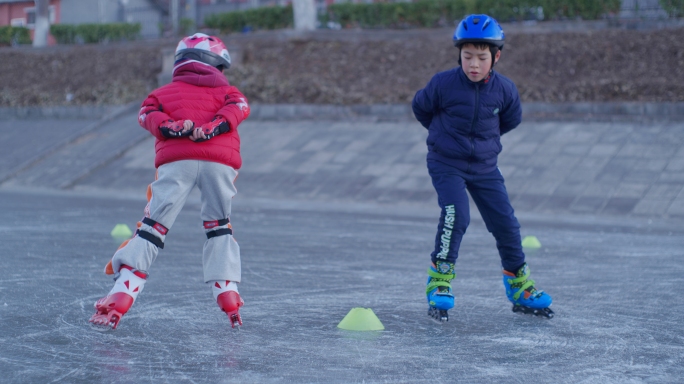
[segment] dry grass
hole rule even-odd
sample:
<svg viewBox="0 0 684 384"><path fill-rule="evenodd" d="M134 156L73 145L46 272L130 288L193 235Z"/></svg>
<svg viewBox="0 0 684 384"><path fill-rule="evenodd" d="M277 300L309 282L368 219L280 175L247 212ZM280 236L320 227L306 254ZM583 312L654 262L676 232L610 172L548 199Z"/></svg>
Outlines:
<svg viewBox="0 0 684 384"><path fill-rule="evenodd" d="M392 32L392 38L382 39L370 32L363 32L368 38L331 38L321 39L267 38L263 35L226 37L230 45L237 45L244 59L227 73L229 80L243 91L252 102L273 103L361 104L410 102L416 90L424 86L434 73L457 66L457 53L444 29L418 32ZM572 32L536 34L509 34L498 70L516 83L524 101L569 102L578 101L684 101L684 29L655 31L606 30L582 33ZM156 76L161 70L160 52L156 45L136 43L131 45L62 47L40 51L9 49L0 50L3 69L0 73L0 106L83 104L117 104L143 98L156 85ZM173 46L173 41L158 45ZM67 104L67 94L74 98Z"/></svg>

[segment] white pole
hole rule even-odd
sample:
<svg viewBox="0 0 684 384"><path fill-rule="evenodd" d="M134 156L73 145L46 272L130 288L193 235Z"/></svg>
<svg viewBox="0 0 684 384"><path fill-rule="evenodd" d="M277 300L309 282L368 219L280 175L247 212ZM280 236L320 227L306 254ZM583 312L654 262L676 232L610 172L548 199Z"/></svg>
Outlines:
<svg viewBox="0 0 684 384"><path fill-rule="evenodd" d="M302 31L311 31L316 29L317 16L316 11L315 0L293 0L293 4L294 20L295 30Z"/></svg>
<svg viewBox="0 0 684 384"><path fill-rule="evenodd" d="M171 3L171 11L172 27L173 35L174 37L178 35L179 29L179 17L180 5L179 0L172 0Z"/></svg>
<svg viewBox="0 0 684 384"><path fill-rule="evenodd" d="M196 0L189 0L187 1L186 2L186 7L187 15L185 15L185 18L192 20L193 25L192 27L193 31L184 31L184 33L186 32L190 33L197 29L197 7Z"/></svg>
<svg viewBox="0 0 684 384"><path fill-rule="evenodd" d="M36 15L35 22L34 36L33 43L33 47L43 47L47 46L47 43L49 31L49 0L35 0Z"/></svg>

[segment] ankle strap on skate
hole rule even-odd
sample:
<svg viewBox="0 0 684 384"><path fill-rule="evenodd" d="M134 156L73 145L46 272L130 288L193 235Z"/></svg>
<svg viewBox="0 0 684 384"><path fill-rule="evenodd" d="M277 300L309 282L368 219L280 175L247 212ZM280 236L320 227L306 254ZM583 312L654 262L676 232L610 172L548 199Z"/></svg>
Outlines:
<svg viewBox="0 0 684 384"><path fill-rule="evenodd" d="M117 280L120 275L121 270L124 269L131 271L132 273L138 277L143 279L147 279L149 276L149 274L145 272L141 271L129 266L124 264L125 265L122 265L119 271L114 276L114 280Z"/></svg>
<svg viewBox="0 0 684 384"><path fill-rule="evenodd" d="M443 274L436 271L431 268L428 269L428 274L431 278L426 288L426 293L430 293L434 289L438 287L446 287L450 289L452 288L450 282L450 281L456 277L456 273L448 274Z"/></svg>
<svg viewBox="0 0 684 384"><path fill-rule="evenodd" d="M518 290L513 296L514 300L518 300L522 293L529 288L534 286L535 282L529 278L530 274L529 268L524 268L524 275L520 277L512 278L507 279L507 282L511 285L521 284Z"/></svg>
<svg viewBox="0 0 684 384"><path fill-rule="evenodd" d="M225 235L232 235L232 229L229 223L230 223L229 218L219 220L207 221L203 222L205 229L209 229L224 226L229 226L226 228L219 228L215 230L206 233L207 239L210 239L214 237Z"/></svg>

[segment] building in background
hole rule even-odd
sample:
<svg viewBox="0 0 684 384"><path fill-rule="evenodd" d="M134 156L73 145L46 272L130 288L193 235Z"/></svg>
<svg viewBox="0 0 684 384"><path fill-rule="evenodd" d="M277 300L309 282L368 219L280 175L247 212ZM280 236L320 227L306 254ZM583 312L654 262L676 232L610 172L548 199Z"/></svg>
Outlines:
<svg viewBox="0 0 684 384"><path fill-rule="evenodd" d="M122 23L141 23L141 38L151 39L178 34L190 33L203 24L205 17L212 14L238 11L267 6L282 6L291 4L293 0L50 0L49 11L49 24ZM31 0L0 0L0 26L15 26L33 29L35 21L35 3ZM667 18L668 14L661 8L659 0L622 0L620 19L658 19ZM324 12L329 5L336 3L408 2L416 0L315 0L319 12ZM49 42L54 43L52 37Z"/></svg>
<svg viewBox="0 0 684 384"><path fill-rule="evenodd" d="M50 24L122 23L140 23L142 27L141 34L143 38L155 38L160 36L165 22L168 17L168 6L165 6L163 1L147 0L51 0L49 7L49 18ZM0 0L0 26L9 25L33 29L35 20L35 2L31 0Z"/></svg>
<svg viewBox="0 0 684 384"><path fill-rule="evenodd" d="M0 26L5 26L26 27L30 29L33 29L35 23L36 13L35 2L31 0L0 0ZM49 4L49 22L52 24L59 23L61 14L60 9L60 0L51 0Z"/></svg>
<svg viewBox="0 0 684 384"><path fill-rule="evenodd" d="M0 0L0 26L26 27L30 30L31 39L33 39L34 30L36 18L36 11L35 2L31 0ZM48 8L48 19L50 24L60 23L61 18L61 9L60 5L61 0L50 0ZM52 36L48 36L47 44L52 45L57 43Z"/></svg>

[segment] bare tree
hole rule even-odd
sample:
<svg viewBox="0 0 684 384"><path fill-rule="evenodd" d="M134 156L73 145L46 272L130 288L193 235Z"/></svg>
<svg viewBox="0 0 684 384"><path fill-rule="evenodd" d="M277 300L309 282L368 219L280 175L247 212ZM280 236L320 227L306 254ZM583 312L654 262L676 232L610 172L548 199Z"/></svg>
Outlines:
<svg viewBox="0 0 684 384"><path fill-rule="evenodd" d="M293 4L294 20L295 30L304 31L308 31L315 30L317 18L316 11L315 0L293 0Z"/></svg>
<svg viewBox="0 0 684 384"><path fill-rule="evenodd" d="M35 16L35 27L34 32L33 47L43 47L47 46L48 35L49 31L49 0L35 0Z"/></svg>

